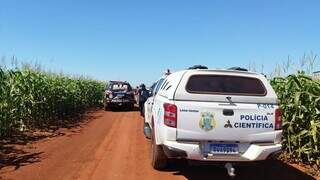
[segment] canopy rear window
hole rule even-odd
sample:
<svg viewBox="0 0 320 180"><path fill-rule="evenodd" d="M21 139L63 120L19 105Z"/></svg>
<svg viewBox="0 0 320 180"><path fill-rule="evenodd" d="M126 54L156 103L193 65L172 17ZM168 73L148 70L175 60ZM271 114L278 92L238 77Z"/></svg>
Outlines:
<svg viewBox="0 0 320 180"><path fill-rule="evenodd" d="M118 83L120 84L112 84L110 89L114 91L131 91L131 89L130 85L126 84Z"/></svg>
<svg viewBox="0 0 320 180"><path fill-rule="evenodd" d="M189 93L208 94L220 94L233 95L264 96L266 95L266 90L263 84L260 80L255 78L238 76L226 75L194 75L190 77L186 87L186 89Z"/></svg>

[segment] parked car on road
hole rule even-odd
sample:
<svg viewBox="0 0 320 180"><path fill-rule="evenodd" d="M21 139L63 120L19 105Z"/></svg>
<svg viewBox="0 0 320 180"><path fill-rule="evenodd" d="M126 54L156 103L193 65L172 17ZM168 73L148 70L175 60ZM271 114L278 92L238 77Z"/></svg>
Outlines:
<svg viewBox="0 0 320 180"><path fill-rule="evenodd" d="M282 122L277 96L268 81L263 75L242 70L219 70L197 69L190 69L173 73L165 78L158 81L153 96L145 104L145 135L151 139L152 166L156 169L161 169L166 168L168 158L182 158L190 160L210 162L224 162L230 176L234 175L233 163L237 162L258 161L267 159L269 156L281 150Z"/></svg>
<svg viewBox="0 0 320 180"><path fill-rule="evenodd" d="M134 107L135 101L134 96L134 92L131 86L128 82L118 81L110 81L107 86L104 95L104 109L107 110L111 108L126 108L133 109Z"/></svg>

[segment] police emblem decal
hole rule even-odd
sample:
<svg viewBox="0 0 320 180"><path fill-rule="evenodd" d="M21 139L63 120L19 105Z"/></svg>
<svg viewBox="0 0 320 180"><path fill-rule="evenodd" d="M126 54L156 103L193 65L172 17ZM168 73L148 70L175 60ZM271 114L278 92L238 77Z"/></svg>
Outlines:
<svg viewBox="0 0 320 180"><path fill-rule="evenodd" d="M202 111L201 116L199 124L200 128L206 131L209 131L215 128L216 126L216 120L214 118L214 114L209 112L203 112Z"/></svg>

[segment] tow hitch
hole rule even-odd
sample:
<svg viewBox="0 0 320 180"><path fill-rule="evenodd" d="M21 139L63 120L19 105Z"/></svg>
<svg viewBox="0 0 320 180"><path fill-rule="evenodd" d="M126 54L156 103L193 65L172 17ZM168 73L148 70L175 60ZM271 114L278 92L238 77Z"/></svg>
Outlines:
<svg viewBox="0 0 320 180"><path fill-rule="evenodd" d="M229 176L233 178L234 177L236 176L235 172L235 168L233 167L232 163L226 163L225 166L226 170L227 168L228 174Z"/></svg>

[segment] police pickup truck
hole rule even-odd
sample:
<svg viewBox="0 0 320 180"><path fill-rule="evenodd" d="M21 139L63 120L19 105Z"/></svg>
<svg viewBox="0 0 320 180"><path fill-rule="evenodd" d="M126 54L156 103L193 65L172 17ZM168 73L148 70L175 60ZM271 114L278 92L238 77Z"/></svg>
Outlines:
<svg viewBox="0 0 320 180"><path fill-rule="evenodd" d="M133 109L134 107L135 100L134 97L134 93L131 86L128 82L124 81L109 81L109 82L104 93L104 109L107 110L111 108L126 108Z"/></svg>
<svg viewBox="0 0 320 180"><path fill-rule="evenodd" d="M166 167L168 158L173 158L212 162L224 162L230 176L234 176L234 170L233 165L235 162L258 161L267 159L271 155L281 150L282 122L277 96L265 76L260 74L243 70L224 70L192 69L176 72L159 80L153 91L153 97L149 98L145 105L145 121L144 132L147 137L151 138L151 148L152 166L156 169L162 169Z"/></svg>

